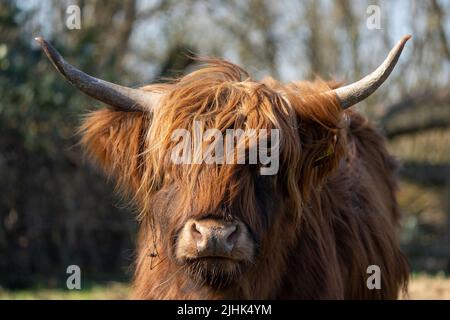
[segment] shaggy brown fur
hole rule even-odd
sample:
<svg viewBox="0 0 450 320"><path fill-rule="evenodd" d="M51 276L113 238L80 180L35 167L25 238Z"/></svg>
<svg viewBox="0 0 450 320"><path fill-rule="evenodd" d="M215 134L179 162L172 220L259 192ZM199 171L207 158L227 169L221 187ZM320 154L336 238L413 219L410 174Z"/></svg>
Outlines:
<svg viewBox="0 0 450 320"><path fill-rule="evenodd" d="M208 61L206 66L169 84L145 87L144 90L156 90L166 93L152 114L103 109L89 114L81 127L82 141L88 152L108 174L116 178L118 188L131 197L139 209L140 229L134 285L134 297L146 299L281 298L332 299L369 299L376 298L395 299L408 278L408 265L398 246L399 214L395 197L396 182L395 177L396 164L386 151L384 140L363 117L352 111L342 112L336 97L325 93L330 87L321 81L282 84L270 78L259 82L254 81L240 68L226 61ZM218 288L193 281L183 265L177 264L174 258L174 248L179 231L188 219L207 217L225 218L230 215L236 217L246 224L254 237L258 250L254 263L243 268L239 281L226 288ZM280 170L276 176L260 176L254 165L175 165L170 160L170 152L175 144L170 138L174 129L183 128L191 130L194 120L201 120L207 128L217 128L223 132L229 128L266 129L279 128L281 132ZM367 267L375 264L381 267L381 290L369 290L366 285Z"/></svg>

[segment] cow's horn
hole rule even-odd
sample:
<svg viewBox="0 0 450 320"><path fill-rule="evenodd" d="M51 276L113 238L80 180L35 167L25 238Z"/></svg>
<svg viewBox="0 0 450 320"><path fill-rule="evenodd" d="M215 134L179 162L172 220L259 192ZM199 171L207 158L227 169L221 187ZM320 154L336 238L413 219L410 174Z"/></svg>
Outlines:
<svg viewBox="0 0 450 320"><path fill-rule="evenodd" d="M40 45L57 70L72 84L80 90L91 97L107 104L120 110L127 111L150 111L155 102L159 98L160 94L126 87L111 83L91 76L81 71L65 61L58 51L43 38L37 37L35 39Z"/></svg>
<svg viewBox="0 0 450 320"><path fill-rule="evenodd" d="M388 77L395 66L406 42L411 38L411 35L406 35L396 44L382 64L373 72L357 82L333 90L340 102L342 109L346 109L370 96Z"/></svg>

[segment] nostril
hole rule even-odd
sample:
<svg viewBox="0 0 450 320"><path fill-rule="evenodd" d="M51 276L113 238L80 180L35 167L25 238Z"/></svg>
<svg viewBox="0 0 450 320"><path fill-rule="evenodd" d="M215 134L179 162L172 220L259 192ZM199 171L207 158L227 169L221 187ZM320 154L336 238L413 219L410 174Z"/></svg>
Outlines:
<svg viewBox="0 0 450 320"><path fill-rule="evenodd" d="M234 230L231 231L231 232L226 239L227 244L232 248L233 248L236 242L237 242L239 230L238 229L238 225L234 226Z"/></svg>
<svg viewBox="0 0 450 320"><path fill-rule="evenodd" d="M193 223L191 227L191 231L194 238L194 239L199 240L201 240L202 236L202 234L199 229L195 223Z"/></svg>

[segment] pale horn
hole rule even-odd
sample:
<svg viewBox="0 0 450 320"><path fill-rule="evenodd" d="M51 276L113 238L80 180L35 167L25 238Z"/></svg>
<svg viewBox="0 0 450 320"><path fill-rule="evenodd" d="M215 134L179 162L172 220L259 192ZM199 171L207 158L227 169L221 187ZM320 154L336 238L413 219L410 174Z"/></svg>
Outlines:
<svg viewBox="0 0 450 320"><path fill-rule="evenodd" d="M91 76L85 73L66 62L56 49L41 37L34 38L40 45L56 69L72 84L84 93L93 98L109 105L123 111L151 111L152 107L160 97L160 93L155 93L138 89L129 88L102 80Z"/></svg>
<svg viewBox="0 0 450 320"><path fill-rule="evenodd" d="M340 102L342 109L346 109L370 96L388 77L395 66L398 60L406 42L411 38L411 35L406 35L395 45L381 65L374 71L362 79L354 83L333 90Z"/></svg>

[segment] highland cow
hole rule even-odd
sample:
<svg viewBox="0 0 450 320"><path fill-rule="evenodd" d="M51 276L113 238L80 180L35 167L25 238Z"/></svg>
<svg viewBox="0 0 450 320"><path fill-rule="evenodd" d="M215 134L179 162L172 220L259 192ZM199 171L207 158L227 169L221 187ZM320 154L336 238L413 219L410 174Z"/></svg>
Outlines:
<svg viewBox="0 0 450 320"><path fill-rule="evenodd" d="M91 158L109 175L114 177L118 187L136 206L140 223L133 298L145 299L395 299L408 282L408 264L399 247L398 233L400 216L396 201L396 162L387 152L384 139L364 117L348 108L369 96L384 82L393 69L409 36L405 36L392 50L380 67L358 82L341 87L321 81L282 83L270 78L255 82L243 68L222 60L203 60L203 67L174 81L132 89L91 77L67 63L51 45L41 38L36 39L60 73L84 93L108 105L87 115L81 127L82 142ZM223 133L230 129L280 131L278 155L279 169L276 174L264 175L259 172L264 163L173 163L170 152L177 146L171 134L178 129L192 130L195 121L201 121L205 130L213 129ZM367 287L367 267L377 265L381 271L381 289ZM256 145L244 140L246 158Z"/></svg>

